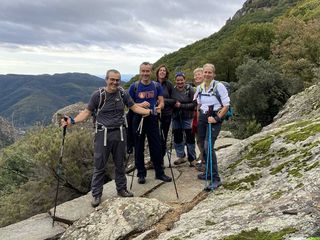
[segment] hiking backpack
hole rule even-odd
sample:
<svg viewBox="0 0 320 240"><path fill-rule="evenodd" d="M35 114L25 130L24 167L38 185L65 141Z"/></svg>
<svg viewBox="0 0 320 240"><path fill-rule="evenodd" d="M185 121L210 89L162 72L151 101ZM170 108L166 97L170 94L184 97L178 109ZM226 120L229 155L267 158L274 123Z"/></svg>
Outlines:
<svg viewBox="0 0 320 240"><path fill-rule="evenodd" d="M190 97L189 94L190 96L190 91L191 85L187 83L185 85L185 96L186 94L189 98ZM176 86L174 86L174 89L176 89Z"/></svg>
<svg viewBox="0 0 320 240"><path fill-rule="evenodd" d="M96 126L96 121L97 117L99 114L101 110L104 106L106 102L106 92L104 87L102 87L97 90L98 92L99 90L99 101L98 108L94 109L94 111L92 113L93 121L93 125L95 129ZM125 92L125 90L121 87L119 87L119 95L120 99L124 105L124 103L123 100ZM126 117L125 119L126 124L127 126Z"/></svg>
<svg viewBox="0 0 320 240"><path fill-rule="evenodd" d="M223 81L219 81L215 80L215 85L213 86L211 95L215 96L219 102L222 107L223 105L221 99L221 97L218 91L217 87L219 83L222 83L225 87L227 90L229 98L231 93L231 88L230 83ZM230 104L227 112L222 119L223 120L228 120L234 115L234 111L231 105ZM203 90L203 84L200 85L200 89L199 96L201 99L201 94Z"/></svg>

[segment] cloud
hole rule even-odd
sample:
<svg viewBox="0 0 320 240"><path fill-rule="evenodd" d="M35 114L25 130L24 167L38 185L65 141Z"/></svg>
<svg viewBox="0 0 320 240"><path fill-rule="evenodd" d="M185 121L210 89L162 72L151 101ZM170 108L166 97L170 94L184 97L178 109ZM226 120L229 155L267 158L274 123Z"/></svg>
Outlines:
<svg viewBox="0 0 320 240"><path fill-rule="evenodd" d="M245 0L224 0L223 2L216 0L205 0L201 1L189 0L154 1L150 0L41 0L27 1L23 0L2 0L0 7L0 52L15 50L29 53L42 52L49 56L54 52L59 53L63 52L72 58L79 52L88 52L81 57L99 56L100 49L104 53L112 53L116 55L131 57L135 59L150 53L155 60L165 53L169 53L195 41L208 36L218 30L242 5Z"/></svg>

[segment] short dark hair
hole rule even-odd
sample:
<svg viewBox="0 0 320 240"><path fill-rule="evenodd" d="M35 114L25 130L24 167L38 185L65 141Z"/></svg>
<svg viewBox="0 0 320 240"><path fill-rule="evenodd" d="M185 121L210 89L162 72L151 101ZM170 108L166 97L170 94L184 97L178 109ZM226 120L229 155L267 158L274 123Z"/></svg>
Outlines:
<svg viewBox="0 0 320 240"><path fill-rule="evenodd" d="M166 70L166 74L165 79L168 79L169 77L169 71L166 65L164 64L162 64L157 68L156 73L156 78L158 78L158 74L160 70L160 68L164 67Z"/></svg>
<svg viewBox="0 0 320 240"><path fill-rule="evenodd" d="M107 71L106 74L106 81L109 77L110 72L116 73L120 75L120 79L121 77L121 75L119 71L115 69L111 69Z"/></svg>
<svg viewBox="0 0 320 240"><path fill-rule="evenodd" d="M152 64L149 62L143 62L140 64L140 68L142 65L150 65L152 69Z"/></svg>

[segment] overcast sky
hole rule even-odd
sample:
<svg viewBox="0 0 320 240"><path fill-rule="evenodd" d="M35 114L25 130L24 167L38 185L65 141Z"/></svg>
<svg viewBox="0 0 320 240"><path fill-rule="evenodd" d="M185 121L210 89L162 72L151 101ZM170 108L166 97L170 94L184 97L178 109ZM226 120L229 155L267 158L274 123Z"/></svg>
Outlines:
<svg viewBox="0 0 320 240"><path fill-rule="evenodd" d="M242 6L245 0L172 0L168 1L160 0L35 0L1 0L0 7L0 74L14 73L21 74L32 74L74 72L84 72L96 75L103 75L108 68L117 68L123 73L137 73L139 64L144 61L154 62L162 56L210 35L217 31L225 24L226 20L234 15Z"/></svg>

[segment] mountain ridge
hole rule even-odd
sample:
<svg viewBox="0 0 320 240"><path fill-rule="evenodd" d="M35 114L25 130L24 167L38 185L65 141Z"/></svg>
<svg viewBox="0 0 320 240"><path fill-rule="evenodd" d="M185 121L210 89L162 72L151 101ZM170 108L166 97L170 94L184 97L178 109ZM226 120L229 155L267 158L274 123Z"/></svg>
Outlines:
<svg viewBox="0 0 320 240"><path fill-rule="evenodd" d="M34 75L26 75L12 74L0 75L0 115L8 119L17 127L28 127L37 124L47 124L51 121L51 117L55 111L63 107L80 101L87 102L90 96L94 90L105 85L104 79L85 73L58 73L52 75L48 74Z"/></svg>

